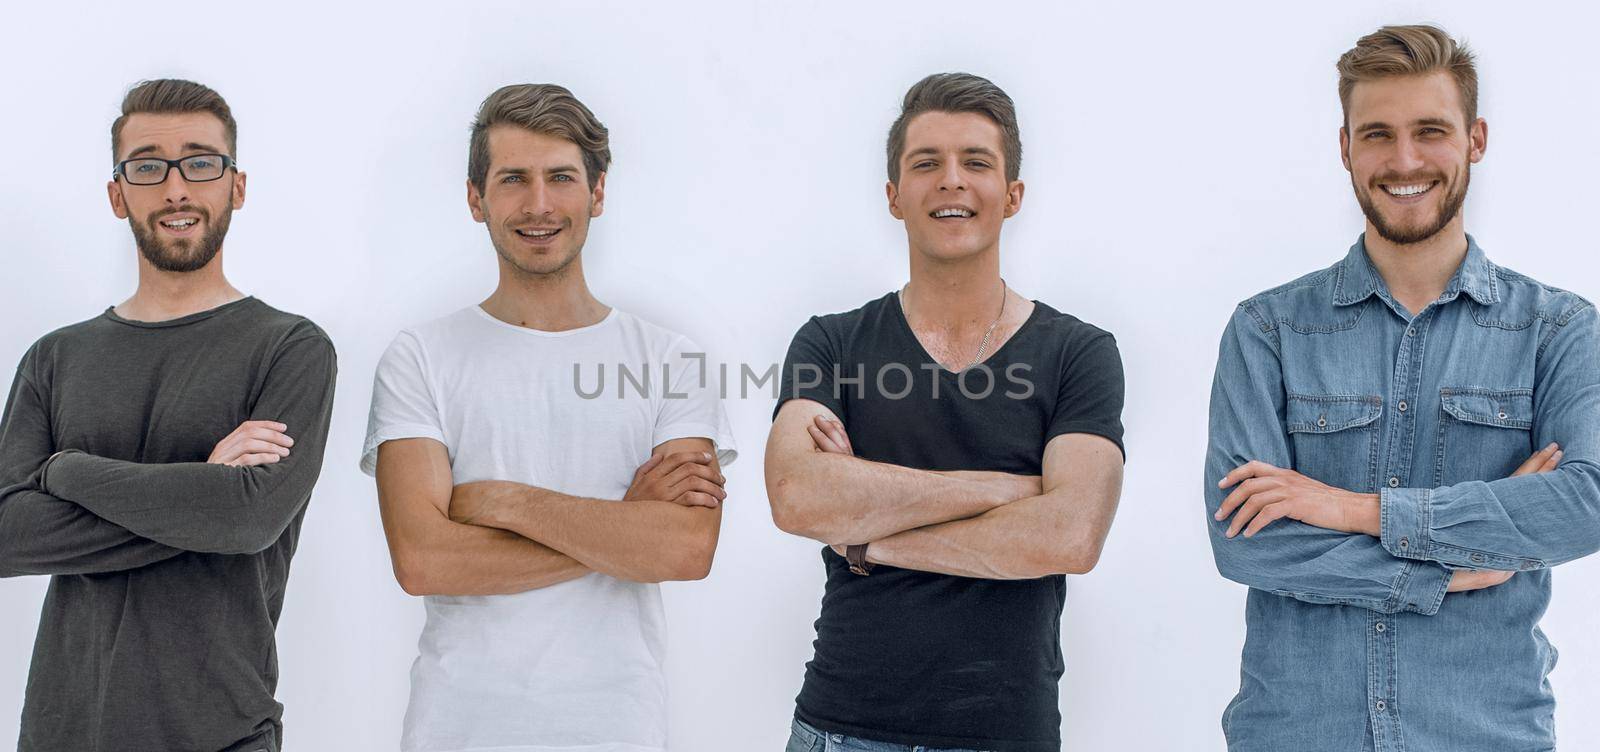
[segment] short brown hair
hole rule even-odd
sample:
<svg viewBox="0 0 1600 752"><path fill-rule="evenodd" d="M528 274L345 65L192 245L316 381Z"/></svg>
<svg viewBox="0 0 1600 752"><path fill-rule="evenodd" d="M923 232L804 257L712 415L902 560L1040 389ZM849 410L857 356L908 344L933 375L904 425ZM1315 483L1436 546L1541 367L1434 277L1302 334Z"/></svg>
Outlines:
<svg viewBox="0 0 1600 752"><path fill-rule="evenodd" d="M1003 156L1007 181L1015 181L1020 173L1022 148L1014 103L1004 91L987 79L967 73L953 72L929 75L912 86L904 97L900 114L891 127L887 142L887 167L890 181L897 184L900 176L899 160L904 152L906 133L910 122L915 116L926 112L975 113L987 117L999 126L1002 136Z"/></svg>
<svg viewBox="0 0 1600 752"><path fill-rule="evenodd" d="M121 114L111 126L113 163L119 160L121 141L121 131L129 116L137 114L177 114L203 112L212 114L223 123L228 157L237 157L237 125L229 106L219 93L201 84L181 79L157 79L141 81L128 91L121 105Z"/></svg>
<svg viewBox="0 0 1600 752"><path fill-rule="evenodd" d="M490 162L488 132L494 125L509 124L573 141L581 151L589 189L594 188L601 174L609 168L611 156L607 129L582 102L567 89L556 84L516 84L500 88L483 101L472 125L468 167L468 179L481 192L485 191Z"/></svg>
<svg viewBox="0 0 1600 752"><path fill-rule="evenodd" d="M1385 77L1415 75L1446 71L1452 75L1458 88L1468 124L1476 120L1478 107L1478 85L1474 53L1463 43L1459 43L1443 30L1433 25L1406 25L1402 26L1386 26L1361 38L1353 48L1343 54L1338 60L1339 82L1338 90L1347 128L1351 96L1356 83Z"/></svg>

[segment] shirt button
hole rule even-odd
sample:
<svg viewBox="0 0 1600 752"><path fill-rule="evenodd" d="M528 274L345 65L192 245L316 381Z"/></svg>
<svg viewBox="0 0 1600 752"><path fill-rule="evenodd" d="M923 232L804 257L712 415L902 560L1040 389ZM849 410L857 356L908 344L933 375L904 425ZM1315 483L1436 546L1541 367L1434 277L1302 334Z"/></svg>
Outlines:
<svg viewBox="0 0 1600 752"><path fill-rule="evenodd" d="M1406 336L1414 336L1416 332L1415 327L1407 328Z"/></svg>
<svg viewBox="0 0 1600 752"><path fill-rule="evenodd" d="M1401 400L1398 405L1399 412L1405 412L1408 408L1408 404L1406 400Z"/></svg>
<svg viewBox="0 0 1600 752"><path fill-rule="evenodd" d="M1503 420L1508 417L1506 413L1502 411L1497 413L1497 418Z"/></svg>
<svg viewBox="0 0 1600 752"><path fill-rule="evenodd" d="M1403 549L1408 548L1409 542L1408 537L1402 537L1398 543L1399 547Z"/></svg>
<svg viewBox="0 0 1600 752"><path fill-rule="evenodd" d="M1382 700L1377 701L1375 706L1378 711L1382 712L1386 710L1387 706L1386 702Z"/></svg>
<svg viewBox="0 0 1600 752"><path fill-rule="evenodd" d="M1396 477L1390 477L1387 482L1388 486L1392 488L1397 488L1400 484L1400 480Z"/></svg>
<svg viewBox="0 0 1600 752"><path fill-rule="evenodd" d="M1325 416L1319 416L1317 423L1317 427L1326 427L1327 423Z"/></svg>
<svg viewBox="0 0 1600 752"><path fill-rule="evenodd" d="M1385 624L1381 622L1376 623L1374 628L1376 631L1381 633L1386 631L1387 628Z"/></svg>
<svg viewBox="0 0 1600 752"><path fill-rule="evenodd" d="M1481 554L1475 553L1470 555L1470 559L1475 563L1481 563L1485 561L1485 557Z"/></svg>

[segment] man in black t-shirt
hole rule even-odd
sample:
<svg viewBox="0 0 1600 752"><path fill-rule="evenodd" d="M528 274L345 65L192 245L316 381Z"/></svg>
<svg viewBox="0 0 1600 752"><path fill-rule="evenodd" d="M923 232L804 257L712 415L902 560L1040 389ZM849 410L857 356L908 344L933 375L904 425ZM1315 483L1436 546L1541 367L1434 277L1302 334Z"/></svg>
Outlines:
<svg viewBox="0 0 1600 752"><path fill-rule="evenodd" d="M785 531L823 542L827 584L788 750L816 752L828 737L850 738L861 749L903 750L913 745L952 750L1059 751L1058 682L1064 670L1059 639L1066 575L1093 568L1111 523L1121 486L1123 377L1112 335L1009 289L998 273L1001 223L1021 208L1020 143L1012 100L988 80L961 73L927 77L910 89L888 139L888 208L907 227L911 282L855 311L811 318L797 333L788 352L765 464L774 521Z"/></svg>

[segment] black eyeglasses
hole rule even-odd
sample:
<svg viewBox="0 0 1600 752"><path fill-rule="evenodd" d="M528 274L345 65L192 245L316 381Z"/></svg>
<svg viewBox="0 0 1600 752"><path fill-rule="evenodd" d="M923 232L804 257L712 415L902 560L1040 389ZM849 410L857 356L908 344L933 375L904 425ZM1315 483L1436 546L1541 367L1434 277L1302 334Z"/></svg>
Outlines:
<svg viewBox="0 0 1600 752"><path fill-rule="evenodd" d="M120 175L131 185L155 185L163 183L167 178L172 167L177 167L184 179L190 182L207 182L220 179L229 167L236 167L236 163L228 156L219 154L198 154L175 160L155 158L139 158L124 160L116 165L113 172L113 179Z"/></svg>

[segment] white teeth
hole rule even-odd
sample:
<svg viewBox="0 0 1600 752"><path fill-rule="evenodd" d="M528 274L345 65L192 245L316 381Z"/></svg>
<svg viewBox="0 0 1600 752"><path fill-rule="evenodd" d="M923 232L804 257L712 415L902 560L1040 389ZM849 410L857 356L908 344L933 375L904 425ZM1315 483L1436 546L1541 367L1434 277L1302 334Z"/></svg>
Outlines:
<svg viewBox="0 0 1600 752"><path fill-rule="evenodd" d="M967 210L956 208L948 208L936 211L933 215L936 218L958 217L969 218L973 216L973 212Z"/></svg>
<svg viewBox="0 0 1600 752"><path fill-rule="evenodd" d="M183 220L164 221L160 224L173 229L185 229L192 225L197 221L193 219L181 219Z"/></svg>
<svg viewBox="0 0 1600 752"><path fill-rule="evenodd" d="M554 234L559 230L553 229L546 230L516 230L517 233L526 237L533 237L538 238L547 237Z"/></svg>
<svg viewBox="0 0 1600 752"><path fill-rule="evenodd" d="M1386 189L1391 195L1398 196L1410 196L1420 194L1427 191L1433 186L1430 182L1426 184L1421 184L1401 186L1387 186Z"/></svg>

